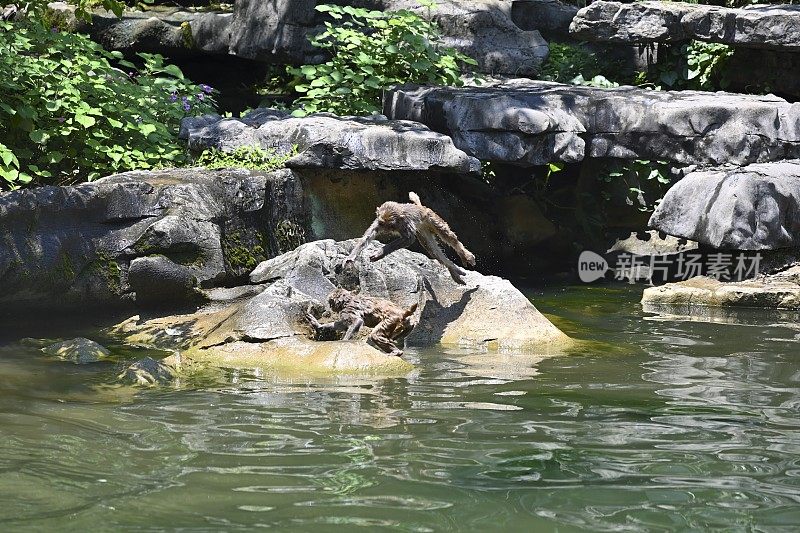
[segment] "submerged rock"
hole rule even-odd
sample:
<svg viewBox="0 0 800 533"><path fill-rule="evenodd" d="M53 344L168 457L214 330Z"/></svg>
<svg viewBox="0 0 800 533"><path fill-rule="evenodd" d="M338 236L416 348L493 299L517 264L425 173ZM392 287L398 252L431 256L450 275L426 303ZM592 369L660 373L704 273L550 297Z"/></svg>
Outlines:
<svg viewBox="0 0 800 533"><path fill-rule="evenodd" d="M52 344L41 349L45 353L76 364L87 364L101 361L105 359L110 355L110 351L95 341L85 338L80 337Z"/></svg>
<svg viewBox="0 0 800 533"><path fill-rule="evenodd" d="M361 117L339 117L325 112L298 119L285 112L264 108L251 111L241 119L225 118L214 115L184 119L179 136L188 141L190 149L200 151L209 147L229 151L245 146L258 146L284 154L298 152L285 164L291 168L326 168L330 169L416 171L435 170L459 173L480 173L480 162L454 147L449 137L432 131L421 124L409 121L390 121L383 116Z"/></svg>
<svg viewBox="0 0 800 533"><path fill-rule="evenodd" d="M800 50L800 6L788 5L753 5L740 8L732 8L677 2L662 2L654 1L627 3L597 1L579 11L572 22L570 29L572 36L583 40L630 43L675 42L694 40L722 43L737 46L792 51Z"/></svg>
<svg viewBox="0 0 800 533"><path fill-rule="evenodd" d="M278 225L287 224L305 227L303 202L298 183L288 170L267 174L247 171L209 171L201 169L176 169L155 171L135 171L112 176L90 183L67 187L43 187L0 194L0 301L6 306L52 309L103 305L112 306L136 303L154 303L173 306L194 302L203 297L199 289L230 282L247 274L259 262L280 252Z"/></svg>
<svg viewBox="0 0 800 533"><path fill-rule="evenodd" d="M310 306L324 308L327 296L335 286L359 288L362 294L389 299L405 307L419 303L420 324L405 341L411 346L453 345L484 352L543 353L562 350L573 342L551 323L517 290L507 280L468 271L465 286L457 285L441 265L418 253L401 250L373 264L365 258L378 247L374 242L358 262L357 272L341 265L356 241L338 242L329 240L310 243L261 264L251 275L251 283L267 285L255 294L221 295L197 313L144 320L133 319L117 326L113 332L130 342L148 344L159 348L182 349L184 355L196 361L219 366L259 367L267 370L293 373L340 372L403 374L412 368L409 363L376 350L364 342L319 342L310 339L310 328L303 315ZM366 336L368 328L363 328L362 337Z"/></svg>
<svg viewBox="0 0 800 533"><path fill-rule="evenodd" d="M770 250L800 246L800 160L755 164L744 167L692 172L672 186L654 212L648 224L652 227L670 235L690 239L715 248L742 250Z"/></svg>
<svg viewBox="0 0 800 533"><path fill-rule="evenodd" d="M135 362L128 366L117 378L130 384L147 386L168 384L174 380L177 374L177 370L175 365L177 361L172 358L168 358L163 361L159 361L149 357L143 359Z"/></svg>
<svg viewBox="0 0 800 533"><path fill-rule="evenodd" d="M747 164L800 157L800 108L778 97L690 91L657 91L628 87L605 89L520 79L463 88L400 86L388 92L384 111L389 118L419 121L451 136L456 147L476 158L527 166L559 161L570 163L590 158L651 159L669 161L683 165Z"/></svg>

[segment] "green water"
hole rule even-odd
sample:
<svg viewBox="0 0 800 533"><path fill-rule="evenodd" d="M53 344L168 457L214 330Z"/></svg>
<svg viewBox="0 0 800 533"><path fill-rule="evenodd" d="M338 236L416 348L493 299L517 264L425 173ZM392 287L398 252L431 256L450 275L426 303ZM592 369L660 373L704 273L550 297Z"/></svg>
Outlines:
<svg viewBox="0 0 800 533"><path fill-rule="evenodd" d="M185 389L135 392L105 387L118 368L112 364L78 366L47 360L33 348L0 347L0 530L126 531L230 531L269 528L280 531L666 531L696 529L728 531L795 531L800 523L800 328L793 322L774 324L754 319L747 326L659 320L643 312L637 302L642 288L607 289L567 288L532 294L538 306L573 336L598 341L581 354L540 360L478 357L432 351L407 353L420 369L407 379L296 381L233 372L219 383L187 384Z"/></svg>

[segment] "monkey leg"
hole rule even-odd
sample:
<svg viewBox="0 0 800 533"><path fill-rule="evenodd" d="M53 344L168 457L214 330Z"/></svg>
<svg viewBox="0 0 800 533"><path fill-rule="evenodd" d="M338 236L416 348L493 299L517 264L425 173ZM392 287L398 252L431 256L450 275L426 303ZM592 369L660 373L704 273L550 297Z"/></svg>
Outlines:
<svg viewBox="0 0 800 533"><path fill-rule="evenodd" d="M369 340L373 343L381 350L391 355L400 356L404 353L396 344L394 335L396 334L398 327L402 327L402 318L398 317L391 317L385 319L376 326L369 335Z"/></svg>
<svg viewBox="0 0 800 533"><path fill-rule="evenodd" d="M420 237L419 242L433 258L437 260L447 268L451 276L456 283L464 285L466 283L461 277L467 273L450 260L444 253L439 246L434 236L427 232L423 232L417 237Z"/></svg>
<svg viewBox="0 0 800 533"><path fill-rule="evenodd" d="M448 224L435 213L431 212L430 223L439 239L452 248L457 254L465 266L475 266L475 257L460 241L455 233L451 229Z"/></svg>

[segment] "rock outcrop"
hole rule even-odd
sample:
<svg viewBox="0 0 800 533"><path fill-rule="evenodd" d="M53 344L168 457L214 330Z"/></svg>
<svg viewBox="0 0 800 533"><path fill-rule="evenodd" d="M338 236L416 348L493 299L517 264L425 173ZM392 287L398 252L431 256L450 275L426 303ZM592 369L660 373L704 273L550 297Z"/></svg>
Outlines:
<svg viewBox="0 0 800 533"><path fill-rule="evenodd" d="M514 0L511 4L511 16L514 23L524 30L535 30L541 33L545 38L556 37L568 37L570 24L579 10L578 6L557 0Z"/></svg>
<svg viewBox="0 0 800 533"><path fill-rule="evenodd" d="M231 35L229 27L234 14L228 12L206 11L193 11L161 6L145 11L127 10L119 18L109 11L99 10L94 13L90 24L75 18L74 13L75 7L62 1L48 4L55 20L62 20L76 31L89 34L92 39L102 44L106 49L133 52L161 53L176 59L201 54L228 55Z"/></svg>
<svg viewBox="0 0 800 533"><path fill-rule="evenodd" d="M649 159L670 161L679 164L719 165L727 163L739 165L800 157L800 108L774 96L755 96L726 93L652 91L630 87L603 89L528 80L510 80L477 87L448 88L438 87L399 86L387 94L384 113L391 118L419 121L440 132L450 135L456 147L479 159L524 165L539 165L558 161L571 163L590 158Z"/></svg>
<svg viewBox="0 0 800 533"><path fill-rule="evenodd" d="M91 183L68 187L43 187L0 194L0 300L5 306L58 308L139 303L175 305L195 301L202 296L198 289L235 281L245 275L260 261L280 253L279 226L290 224L306 227L296 180L288 170L267 175L248 171L206 171L199 168L145 172L137 171L115 175Z"/></svg>
<svg viewBox="0 0 800 533"><path fill-rule="evenodd" d="M700 314L704 308L752 308L786 310L800 310L800 266L794 266L780 273L736 282L724 282L713 278L702 276L683 281L645 289L642 300L644 311L693 316Z"/></svg>
<svg viewBox="0 0 800 533"><path fill-rule="evenodd" d="M361 340L345 342L312 340L304 314L310 305L324 308L327 296L335 286L346 286L372 296L390 299L402 305L419 304L420 323L407 339L407 345L428 346L440 344L459 346L479 351L521 353L557 351L568 346L572 341L540 314L521 293L506 280L470 272L466 276L467 286L457 285L439 264L420 254L403 249L374 264L365 259L378 245L374 242L352 270L341 265L356 241L338 242L328 240L308 243L293 251L262 263L251 275L252 287L211 291L211 304L193 314L143 320L136 317L114 328L113 333L127 341L168 349L178 349L193 361L217 366L256 367L270 371L300 373L324 372L404 374L413 367L402 359L379 352Z"/></svg>
<svg viewBox="0 0 800 533"><path fill-rule="evenodd" d="M650 220L649 226L670 235L690 239L714 248L741 250L770 250L800 246L800 160L791 160L772 163L755 164L744 167L692 172L672 186L654 212Z"/></svg>
<svg viewBox="0 0 800 533"><path fill-rule="evenodd" d="M390 121L383 116L361 117L339 117L324 112L297 119L285 112L262 108L251 111L241 119L225 118L215 115L184 119L179 136L188 141L190 149L199 151L209 147L230 151L242 146L258 146L285 154L297 152L285 165L291 168L322 168L347 170L446 171L457 173L480 173L480 162L454 147L449 137L432 131L423 125L409 121Z"/></svg>
<svg viewBox="0 0 800 533"><path fill-rule="evenodd" d="M161 8L144 11L126 11L121 20L104 11L96 12L90 25L74 20L72 7L61 2L50 5L61 17L69 18L78 29L88 33L107 48L115 50L157 52L176 57L209 54L227 54L264 63L297 65L322 62L325 56L310 44L309 37L322 30L325 16L315 10L317 0L236 0L232 13L218 12L200 12ZM444 0L437 2L437 9L430 10L413 0L339 0L331 3L388 11L411 9L436 21L442 29L443 43L477 60L479 70L486 73L510 75L534 75L547 56L549 47L538 31L526 31L513 24L511 17L511 3L500 0Z"/></svg>
<svg viewBox="0 0 800 533"><path fill-rule="evenodd" d="M625 43L677 42L695 40L723 43L734 46L787 51L800 51L800 6L788 5L754 5L741 8L731 8L675 2L644 2L624 3L604 1L598 1L578 11L569 29L573 37L584 40Z"/></svg>

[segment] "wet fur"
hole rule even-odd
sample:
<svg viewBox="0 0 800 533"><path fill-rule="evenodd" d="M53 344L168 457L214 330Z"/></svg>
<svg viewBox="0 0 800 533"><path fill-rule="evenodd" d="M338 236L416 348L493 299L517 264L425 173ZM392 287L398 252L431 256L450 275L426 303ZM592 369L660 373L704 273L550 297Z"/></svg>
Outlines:
<svg viewBox="0 0 800 533"><path fill-rule="evenodd" d="M373 328L368 338L377 347L390 355L402 356L403 352L398 345L411 331L416 324L413 316L418 306L414 303L408 310L388 300L355 294L345 289L337 288L328 295L328 303L331 311L339 314L338 320L322 325L308 310L307 317L314 330L316 335L344 332L342 340L351 340L364 325Z"/></svg>
<svg viewBox="0 0 800 533"><path fill-rule="evenodd" d="M431 209L422 205L417 193L409 192L410 203L386 202L376 209L376 218L346 260L354 261L365 247L380 233L388 233L400 235L397 239L383 246L381 251L370 257L370 261L376 261L399 249L408 247L416 240L428 254L446 267L455 281L460 284L464 284L462 277L466 272L448 258L439 245L440 241L451 247L459 257L463 265L471 267L475 265L475 257L461 242L445 221Z"/></svg>

